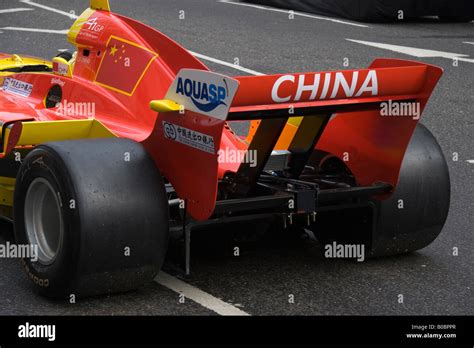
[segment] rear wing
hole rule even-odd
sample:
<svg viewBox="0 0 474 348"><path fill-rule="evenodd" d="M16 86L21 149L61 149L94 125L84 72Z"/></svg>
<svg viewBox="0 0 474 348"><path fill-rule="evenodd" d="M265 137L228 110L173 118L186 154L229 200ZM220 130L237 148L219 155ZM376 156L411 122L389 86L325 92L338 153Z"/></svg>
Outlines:
<svg viewBox="0 0 474 348"><path fill-rule="evenodd" d="M382 181L396 186L400 167L407 146L420 115L442 73L442 68L410 61L389 59L377 59L368 69L313 73L274 75L231 78L205 71L183 69L179 73L164 100L151 102L151 107L159 113L153 134L144 143L154 154L160 168L173 185L180 197L186 200L189 214L197 220L207 219L213 213L216 203L219 165L217 153L226 121L249 120L260 120L248 147L257 152L257 164L241 163L235 173L232 184L234 197L246 196L252 191L270 155L282 138L291 134L285 148L291 152L290 173L293 178L299 177L315 147L339 157L346 162L359 184L368 185ZM402 105L398 103L409 103L419 108L417 113L403 117L382 117L384 105ZM299 126L290 126L287 119L301 115L302 120Z"/></svg>
<svg viewBox="0 0 474 348"><path fill-rule="evenodd" d="M379 103L386 100L409 100L417 98L422 89L426 79L428 65L419 64L391 66L387 64L380 65L383 60L378 60L368 69L313 73L241 77L237 78L240 84L240 89L235 98L227 120L255 119L258 112L277 116L289 110L304 114L330 110L344 110L346 105L352 110L356 108L365 109L368 104Z"/></svg>

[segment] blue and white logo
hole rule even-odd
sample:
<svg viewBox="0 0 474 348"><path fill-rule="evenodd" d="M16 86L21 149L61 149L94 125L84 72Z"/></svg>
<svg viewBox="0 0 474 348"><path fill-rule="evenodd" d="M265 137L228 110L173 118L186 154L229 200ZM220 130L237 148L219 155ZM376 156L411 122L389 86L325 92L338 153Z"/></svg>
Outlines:
<svg viewBox="0 0 474 348"><path fill-rule="evenodd" d="M209 84L205 82L188 79L184 79L180 77L177 82L176 93L188 97L198 109L204 112L209 112L215 109L221 105L227 106L225 100L228 94L228 88L224 79L223 82L223 86L219 86L215 84Z"/></svg>
<svg viewBox="0 0 474 348"><path fill-rule="evenodd" d="M239 84L238 81L222 75L202 70L182 69L178 75L167 93L166 98L174 101L184 106L185 110L189 110L210 116L220 119L225 120Z"/></svg>

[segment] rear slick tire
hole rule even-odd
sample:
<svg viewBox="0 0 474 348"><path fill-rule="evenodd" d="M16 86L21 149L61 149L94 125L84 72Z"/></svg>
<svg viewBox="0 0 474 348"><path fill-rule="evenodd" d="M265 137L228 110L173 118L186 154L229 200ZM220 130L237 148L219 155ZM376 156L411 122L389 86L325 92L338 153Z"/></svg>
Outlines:
<svg viewBox="0 0 474 348"><path fill-rule="evenodd" d="M326 219L323 228L312 228L316 237L321 244L326 245L335 242L339 244L365 244L366 257L381 257L407 253L421 249L427 246L435 240L442 230L448 215L450 202L450 183L448 167L441 149L435 138L425 126L418 124L411 139L402 162L398 183L394 191L388 199L383 200L375 199L371 200L373 214L366 212L341 213ZM365 223L375 220L374 225Z"/></svg>
<svg viewBox="0 0 474 348"><path fill-rule="evenodd" d="M14 227L17 244L32 244L38 246L38 259L35 263L30 257L23 260L24 269L38 291L48 297L63 298L71 296L81 297L121 292L137 289L154 278L161 268L167 248L169 228L168 205L163 180L155 164L141 144L125 139L93 139L85 140L57 142L40 145L30 152L23 162L17 176L14 198Z"/></svg>
<svg viewBox="0 0 474 348"><path fill-rule="evenodd" d="M435 240L442 230L448 215L450 203L450 180L448 167L441 148L432 133L423 124L418 124L415 130L404 157L402 164L398 183L392 195L386 201L374 200L377 210L375 233L372 238L370 256L375 257L407 253L421 249L429 245Z"/></svg>

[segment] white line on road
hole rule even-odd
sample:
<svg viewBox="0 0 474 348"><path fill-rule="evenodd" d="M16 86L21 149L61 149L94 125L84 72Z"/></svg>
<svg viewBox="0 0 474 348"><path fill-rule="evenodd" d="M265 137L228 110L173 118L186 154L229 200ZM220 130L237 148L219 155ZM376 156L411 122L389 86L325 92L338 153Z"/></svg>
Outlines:
<svg viewBox="0 0 474 348"><path fill-rule="evenodd" d="M467 160L466 162L473 164L474 164L474 160Z"/></svg>
<svg viewBox="0 0 474 348"><path fill-rule="evenodd" d="M261 73L238 65L237 65L227 62L211 57L198 53L192 51L188 51L196 57L205 60L209 61L225 66L238 70L248 73L252 75L258 75L256 76L265 75Z"/></svg>
<svg viewBox="0 0 474 348"><path fill-rule="evenodd" d="M205 292L174 277L161 271L155 279L157 283L170 289L180 294L181 294L204 307L209 309L220 315L229 316L227 315L240 316L249 316L250 314Z"/></svg>
<svg viewBox="0 0 474 348"><path fill-rule="evenodd" d="M259 76L263 74L254 70L250 69L237 65L215 58L195 52L189 51L192 54L198 58L209 61L228 67L250 74ZM11 27L5 27L0 29L5 30L19 31L34 32L50 33L57 34L61 34L63 35L68 33L68 29L62 30L41 29L35 28Z"/></svg>
<svg viewBox="0 0 474 348"><path fill-rule="evenodd" d="M10 9L6 9L0 10L0 14L9 13L19 12L24 11L31 11L35 9L29 8L12 8Z"/></svg>
<svg viewBox="0 0 474 348"><path fill-rule="evenodd" d="M445 58L453 60L455 59L466 62L474 63L474 59L464 58L470 55L455 53L447 52L416 48L412 47L401 46L382 43L349 39L345 39L347 40L356 43L362 44L367 46L374 47L417 57L428 58Z"/></svg>
<svg viewBox="0 0 474 348"><path fill-rule="evenodd" d="M239 70L252 75L263 75L262 73L240 66L227 62L211 57L195 52L189 52L198 58L216 63L225 66L238 70ZM36 6L41 8L47 10L64 15L70 18L78 18L77 16L73 16L69 13L61 10L44 5L36 3L30 0L20 0L20 2L26 3L30 5ZM67 34L68 31L56 30L46 31L42 29L29 30L28 28L21 28L7 27L9 28L2 28L8 30L32 31L36 31L52 33L63 34Z"/></svg>
<svg viewBox="0 0 474 348"><path fill-rule="evenodd" d="M64 15L70 18L71 19L76 19L79 17L75 15L75 14L56 9L56 8L51 7L28 0L19 0L20 2L33 6L54 12L60 14Z"/></svg>
<svg viewBox="0 0 474 348"><path fill-rule="evenodd" d="M161 271L160 274L154 279L157 283L166 287L176 292L181 294L204 307L209 309L220 315L250 316L250 314L207 293L172 276ZM262 75L261 73L214 58L194 52L189 52L192 54L201 59L206 60L229 67L254 75ZM67 34L68 30L53 30L15 27L5 27L0 29L9 30L44 32L59 34ZM69 13L46 6L34 3L28 0L20 0L20 1L58 13L71 17Z"/></svg>
<svg viewBox="0 0 474 348"><path fill-rule="evenodd" d="M474 42L462 42L465 44L469 44L474 45Z"/></svg>
<svg viewBox="0 0 474 348"><path fill-rule="evenodd" d="M2 27L1 30L21 31L32 32L50 33L57 34L67 34L69 30L59 30L45 29L33 28L13 27Z"/></svg>
<svg viewBox="0 0 474 348"><path fill-rule="evenodd" d="M367 25L365 25L337 19L332 18L328 17L318 16L305 13L296 11L292 11L292 13L297 16L315 19L322 20L330 21L336 23L348 25L365 28L371 28ZM218 0L218 2L230 4L235 5L244 6L258 9L277 12L288 14L290 14L290 10L279 9L258 5L249 4L245 3L241 3L228 0Z"/></svg>

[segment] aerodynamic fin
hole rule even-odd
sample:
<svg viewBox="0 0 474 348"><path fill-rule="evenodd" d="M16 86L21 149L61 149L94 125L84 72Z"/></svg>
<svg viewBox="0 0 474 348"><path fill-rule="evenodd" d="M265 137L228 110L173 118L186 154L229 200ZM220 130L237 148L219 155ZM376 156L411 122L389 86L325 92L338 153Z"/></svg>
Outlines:
<svg viewBox="0 0 474 348"><path fill-rule="evenodd" d="M239 86L239 81L216 73L203 70L189 69L181 69L168 91L164 100L155 100L150 103L150 107L159 113L154 131L144 144L148 148L157 147L163 150L154 152L161 171L170 181L181 198L186 200L188 212L195 218L201 220L208 218L214 211L217 192L218 170L218 152L223 131L229 110Z"/></svg>

